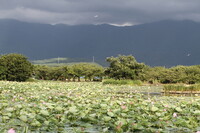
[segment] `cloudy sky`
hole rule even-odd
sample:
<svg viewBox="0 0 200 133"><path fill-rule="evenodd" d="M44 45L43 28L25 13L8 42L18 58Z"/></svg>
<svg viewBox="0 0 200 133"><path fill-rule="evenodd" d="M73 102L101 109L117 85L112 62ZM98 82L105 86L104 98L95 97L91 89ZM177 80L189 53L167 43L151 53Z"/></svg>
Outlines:
<svg viewBox="0 0 200 133"><path fill-rule="evenodd" d="M131 25L144 23L162 20L167 19L175 19L182 20L187 19L196 21L200 22L200 0L0 0L0 18L8 18L31 22L50 23L50 24L63 23L72 25L79 24L98 24L107 23L117 25Z"/></svg>

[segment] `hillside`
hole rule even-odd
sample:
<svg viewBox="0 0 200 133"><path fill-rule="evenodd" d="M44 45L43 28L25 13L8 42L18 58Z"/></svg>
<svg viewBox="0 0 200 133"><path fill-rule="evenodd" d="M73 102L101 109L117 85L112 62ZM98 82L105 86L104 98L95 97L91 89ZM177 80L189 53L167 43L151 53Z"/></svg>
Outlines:
<svg viewBox="0 0 200 133"><path fill-rule="evenodd" d="M105 62L101 61L96 61L94 62L91 60L78 58L80 59L77 58L75 59L69 58L65 58L57 57L59 58L54 58L39 60L33 60L30 62L36 65L40 65L53 66L61 66L70 65L78 63L95 63L103 66L107 66L109 65Z"/></svg>
<svg viewBox="0 0 200 133"><path fill-rule="evenodd" d="M116 56L119 54L124 54L126 55L131 54L136 57L137 60L153 66L158 65L166 66L183 65L191 65L200 64L200 56L199 52L200 46L200 24L192 21L174 21L168 20L157 22L139 25L124 27L118 27L104 24L102 25L78 25L72 26L60 24L54 25L22 22L14 20L2 19L0 22L0 50L1 54L13 52L25 54L27 56L32 60L44 59L61 57L76 58L80 58L88 60L92 60L93 56L98 60L102 62L109 56Z"/></svg>

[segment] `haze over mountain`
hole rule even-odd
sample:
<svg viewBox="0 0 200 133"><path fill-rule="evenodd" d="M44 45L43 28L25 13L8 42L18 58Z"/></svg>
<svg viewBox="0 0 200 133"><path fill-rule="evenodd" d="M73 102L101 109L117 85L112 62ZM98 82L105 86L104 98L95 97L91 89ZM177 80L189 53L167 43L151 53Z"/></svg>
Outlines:
<svg viewBox="0 0 200 133"><path fill-rule="evenodd" d="M77 25L71 26L62 24L52 25L48 24L30 23L7 19L0 19L0 53L2 54L15 52L24 54L32 60L41 59L45 59L59 57L82 58L92 59L93 55L96 60L105 60L106 57L112 56L116 56L119 54L123 54L127 55L131 54L136 58L138 62L143 62L148 65L155 66L161 65L163 66L186 65L193 65L200 64L200 44L200 23L187 20L183 21L178 21L166 20L157 22L125 27L119 27L105 24L101 25Z"/></svg>

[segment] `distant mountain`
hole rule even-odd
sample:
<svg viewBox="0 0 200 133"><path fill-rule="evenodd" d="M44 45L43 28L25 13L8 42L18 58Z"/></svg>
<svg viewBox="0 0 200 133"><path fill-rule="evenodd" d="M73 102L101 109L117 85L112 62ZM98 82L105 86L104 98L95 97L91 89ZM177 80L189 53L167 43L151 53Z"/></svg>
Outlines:
<svg viewBox="0 0 200 133"><path fill-rule="evenodd" d="M32 60L31 63L35 65L39 65L52 66L60 66L71 65L79 63L90 63L99 64L103 66L108 66L108 65L104 60L104 62L97 60L99 61L93 62L92 61L88 59L78 58L72 58L74 59L70 58L66 58L58 57L57 58L53 58L40 60Z"/></svg>
<svg viewBox="0 0 200 133"><path fill-rule="evenodd" d="M16 20L2 19L0 22L0 53L2 54L14 52L24 54L32 60L54 58L60 57L79 58L84 58L92 61L94 56L95 60L105 60L106 57L112 56L116 56L119 54L123 54L127 55L131 54L140 62L153 66L161 65L163 66L186 65L191 65L200 64L200 23L186 20L184 21L176 21L168 20L157 22L139 25L123 27L118 27L105 24L101 25L78 25L72 26L61 24L54 25L22 22Z"/></svg>

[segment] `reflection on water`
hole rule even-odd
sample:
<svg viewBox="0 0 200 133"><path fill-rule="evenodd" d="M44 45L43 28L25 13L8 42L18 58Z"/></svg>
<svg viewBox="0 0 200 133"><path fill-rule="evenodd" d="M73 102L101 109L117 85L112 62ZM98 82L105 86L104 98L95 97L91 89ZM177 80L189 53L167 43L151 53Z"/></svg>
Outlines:
<svg viewBox="0 0 200 133"><path fill-rule="evenodd" d="M162 93L163 96L180 96L191 97L195 97L193 96L197 97L195 96L200 96L200 94L198 92L197 94L193 93Z"/></svg>
<svg viewBox="0 0 200 133"><path fill-rule="evenodd" d="M189 91L185 92L175 91L172 93L164 93L163 90L164 89L163 86L121 86L117 89L116 89L115 93L120 94L124 96L123 94L125 94L125 93L130 95L137 94L141 94L145 97L151 97L155 96L157 97L166 96L170 96L187 97L195 97L200 96L200 92L196 93L192 92L187 92Z"/></svg>
<svg viewBox="0 0 200 133"><path fill-rule="evenodd" d="M139 93L147 96L162 96L162 93L160 92L141 92Z"/></svg>

